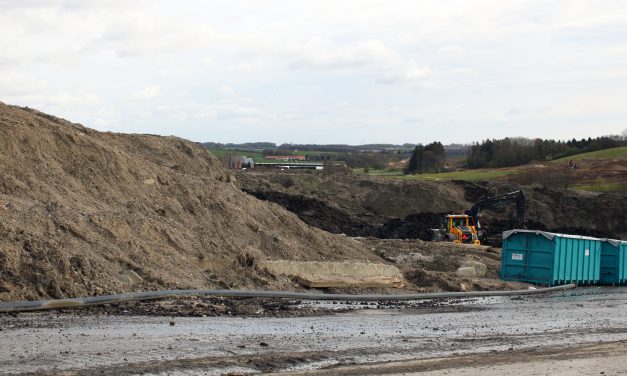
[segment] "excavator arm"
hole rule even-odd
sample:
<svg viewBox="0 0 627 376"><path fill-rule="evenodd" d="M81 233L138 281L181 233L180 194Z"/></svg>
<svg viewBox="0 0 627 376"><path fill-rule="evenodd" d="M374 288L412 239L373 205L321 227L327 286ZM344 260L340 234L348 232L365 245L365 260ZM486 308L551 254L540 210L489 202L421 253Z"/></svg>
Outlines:
<svg viewBox="0 0 627 376"><path fill-rule="evenodd" d="M474 204L466 213L471 219L474 226L476 226L478 231L480 229L479 216L480 211L484 209L494 208L515 202L517 215L517 226L520 227L523 225L525 219L526 203L526 198L522 190L511 192L486 198Z"/></svg>

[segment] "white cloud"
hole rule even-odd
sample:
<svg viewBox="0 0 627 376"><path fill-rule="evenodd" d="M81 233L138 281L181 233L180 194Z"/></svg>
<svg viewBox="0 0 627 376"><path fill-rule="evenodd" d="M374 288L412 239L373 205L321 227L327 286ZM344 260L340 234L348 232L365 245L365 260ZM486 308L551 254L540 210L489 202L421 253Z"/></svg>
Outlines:
<svg viewBox="0 0 627 376"><path fill-rule="evenodd" d="M449 46L444 46L439 48L437 51L438 54L455 55L463 53L464 49L460 46L456 45L447 45Z"/></svg>
<svg viewBox="0 0 627 376"><path fill-rule="evenodd" d="M294 143L301 137L313 142L350 142L354 134L336 124L378 124L361 137L374 141L429 137L425 124L405 122L421 107L420 117L452 130L474 126L473 140L500 134L503 119L512 124L534 120L526 130L550 135L548 128L566 128L579 118L598 119L607 127L624 123L624 99L627 93L627 3L581 0L560 8L548 1L516 1L478 0L473 2L346 0L330 3L311 0L248 2L158 1L0 0L0 100L46 109L106 129L136 131L179 132L200 141L228 134L243 138L247 135L230 130L234 123L253 122L263 136L282 137L286 129L292 129ZM581 126L582 132L594 133L597 128ZM212 132L203 133L203 124L211 124ZM95 112L101 108L115 109L115 113ZM398 109L393 117L387 115L390 108ZM536 116L505 116L525 113ZM155 108L166 116L155 116ZM454 104L465 105L453 111ZM538 114L536 109L551 108ZM293 127L296 118L301 126Z"/></svg>
<svg viewBox="0 0 627 376"><path fill-rule="evenodd" d="M265 65L263 61L258 59L252 61L248 61L236 64L230 67L232 71L244 73L256 73L260 72L264 69Z"/></svg>
<svg viewBox="0 0 627 376"><path fill-rule="evenodd" d="M257 107L243 104L232 101L217 101L210 103L204 103L196 102L172 104L164 103L160 104L155 107L156 111L162 116L168 116L174 118L187 120L191 119L200 120L218 120L231 119L249 121L255 121L265 117L264 113Z"/></svg>
<svg viewBox="0 0 627 376"><path fill-rule="evenodd" d="M39 93L47 87L47 81L17 72L8 71L6 72L0 71L0 95L5 96Z"/></svg>
<svg viewBox="0 0 627 376"><path fill-rule="evenodd" d="M337 69L370 66L387 62L395 57L395 52L388 48L383 42L374 40L365 41L361 41L351 45L337 45L328 40L317 37L310 39L302 45L292 46L285 52L293 56L290 66L297 69Z"/></svg>
<svg viewBox="0 0 627 376"><path fill-rule="evenodd" d="M511 116L529 115L538 114L542 114L548 112L550 109L547 107L528 109L530 108L521 108L516 107L509 109L506 113L506 115Z"/></svg>
<svg viewBox="0 0 627 376"><path fill-rule="evenodd" d="M145 101L152 100L156 98L160 95L160 87L156 85L150 85L142 88L133 92L129 97L133 100L141 101Z"/></svg>
<svg viewBox="0 0 627 376"><path fill-rule="evenodd" d="M83 90L79 90L77 91L64 91L53 95L48 98L47 102L51 105L66 108L70 107L74 108L98 105L103 101L100 96L94 93Z"/></svg>
<svg viewBox="0 0 627 376"><path fill-rule="evenodd" d="M237 94L233 88L227 85L223 85L218 88L218 95L221 97L225 97L229 98L230 97L235 97L238 95Z"/></svg>
<svg viewBox="0 0 627 376"><path fill-rule="evenodd" d="M242 105L234 103L223 103L217 104L208 107L215 111L217 118L222 119L226 119L230 118L234 119L241 119L245 120L252 121L259 119L262 115L262 111L258 108L251 106Z"/></svg>
<svg viewBox="0 0 627 376"><path fill-rule="evenodd" d="M387 70L384 75L379 81L382 83L406 83L415 86L428 86L429 84L427 80L432 77L433 71L427 67L418 65L415 61L410 61L405 64Z"/></svg>

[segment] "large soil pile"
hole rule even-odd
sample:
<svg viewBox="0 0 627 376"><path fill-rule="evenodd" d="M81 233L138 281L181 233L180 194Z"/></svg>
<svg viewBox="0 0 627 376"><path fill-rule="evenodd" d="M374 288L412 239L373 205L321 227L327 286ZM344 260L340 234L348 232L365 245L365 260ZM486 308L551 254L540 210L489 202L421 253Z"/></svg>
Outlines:
<svg viewBox="0 0 627 376"><path fill-rule="evenodd" d="M259 259L326 260L380 260L357 241L310 227L278 205L257 200L235 188L230 176L206 150L199 145L174 137L102 133L32 110L0 104L0 300L75 296L163 288L258 287L283 287L291 281L256 271L253 264Z"/></svg>

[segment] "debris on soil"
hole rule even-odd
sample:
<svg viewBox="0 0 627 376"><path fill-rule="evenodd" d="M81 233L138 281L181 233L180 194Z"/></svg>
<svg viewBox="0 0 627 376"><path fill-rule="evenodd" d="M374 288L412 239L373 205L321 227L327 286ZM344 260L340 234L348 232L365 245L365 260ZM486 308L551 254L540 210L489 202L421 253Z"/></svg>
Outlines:
<svg viewBox="0 0 627 376"><path fill-rule="evenodd" d="M402 240L397 239L357 238L379 256L384 259L394 263L404 275L407 282L415 287L415 289L427 292L446 291L495 290L511 290L528 288L528 284L516 282L507 282L499 280L499 274L501 263L500 249L487 247L475 247L443 242L431 242L409 239ZM457 271L462 267L470 267L474 270L472 274L457 275Z"/></svg>

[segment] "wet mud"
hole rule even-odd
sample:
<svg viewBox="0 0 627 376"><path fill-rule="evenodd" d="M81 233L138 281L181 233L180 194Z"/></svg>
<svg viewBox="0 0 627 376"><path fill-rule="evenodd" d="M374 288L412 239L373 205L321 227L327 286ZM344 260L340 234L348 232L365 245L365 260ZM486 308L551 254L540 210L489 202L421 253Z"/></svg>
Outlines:
<svg viewBox="0 0 627 376"><path fill-rule="evenodd" d="M459 299L438 302L442 310L429 306L360 305L363 309L344 310L343 303L339 303L338 312L334 314L332 303L290 302L298 307L314 310L321 309L327 314L298 317L265 317L243 316L198 317L144 316L120 314L90 314L42 313L0 317L3 339L0 343L0 368L7 373L60 374L168 374L172 375L277 372L324 369L332 371L335 367L373 362L402 361L448 356L480 355L487 353L504 354L535 349L627 341L627 288L603 288L591 287L556 293L512 298Z"/></svg>

